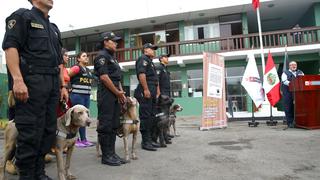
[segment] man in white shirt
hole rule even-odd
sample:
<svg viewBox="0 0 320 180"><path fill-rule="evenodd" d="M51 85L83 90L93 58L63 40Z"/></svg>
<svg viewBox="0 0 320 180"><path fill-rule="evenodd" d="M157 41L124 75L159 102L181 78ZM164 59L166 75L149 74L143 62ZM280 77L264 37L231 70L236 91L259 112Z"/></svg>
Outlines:
<svg viewBox="0 0 320 180"><path fill-rule="evenodd" d="M294 126L294 111L293 96L292 92L289 91L289 86L290 82L298 76L303 76L304 74L302 71L297 69L297 64L295 61L291 61L289 64L289 70L284 71L281 77L282 86L282 90L284 99L283 103L284 106L286 119L288 128L293 128Z"/></svg>

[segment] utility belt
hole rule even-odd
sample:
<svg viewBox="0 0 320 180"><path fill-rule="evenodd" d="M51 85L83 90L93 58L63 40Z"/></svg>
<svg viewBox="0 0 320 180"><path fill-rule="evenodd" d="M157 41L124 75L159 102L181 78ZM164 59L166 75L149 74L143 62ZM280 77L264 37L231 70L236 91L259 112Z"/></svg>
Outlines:
<svg viewBox="0 0 320 180"><path fill-rule="evenodd" d="M158 85L158 81L151 80L147 80L147 84L149 85L153 85L157 86Z"/></svg>
<svg viewBox="0 0 320 180"><path fill-rule="evenodd" d="M30 74L42 74L55 75L59 74L60 70L59 67L44 67L40 66L28 65L27 69L27 73Z"/></svg>

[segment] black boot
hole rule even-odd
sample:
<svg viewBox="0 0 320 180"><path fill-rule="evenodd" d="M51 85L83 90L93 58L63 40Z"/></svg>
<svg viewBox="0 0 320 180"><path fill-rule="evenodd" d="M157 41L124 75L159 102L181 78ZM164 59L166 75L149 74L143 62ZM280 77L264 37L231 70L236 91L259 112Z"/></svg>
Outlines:
<svg viewBox="0 0 320 180"><path fill-rule="evenodd" d="M100 145L102 153L102 156L101 163L104 164L112 166L120 166L121 164L121 162L113 156L113 146L112 148L113 143L113 139L112 134L107 134L109 135L98 135L98 138Z"/></svg>
<svg viewBox="0 0 320 180"><path fill-rule="evenodd" d="M117 134L113 133L112 138L113 138L112 147L113 156L114 158L119 160L121 164L125 164L130 162L122 158L118 155L115 153L115 147L116 135Z"/></svg>
<svg viewBox="0 0 320 180"><path fill-rule="evenodd" d="M45 172L45 163L44 156L42 156L38 158L36 165L35 176L35 180L53 180L53 179L46 175Z"/></svg>
<svg viewBox="0 0 320 180"><path fill-rule="evenodd" d="M150 151L156 151L157 149L152 146L151 142L151 138L150 133L149 135L147 131L141 131L142 138L142 142L141 143L142 149Z"/></svg>

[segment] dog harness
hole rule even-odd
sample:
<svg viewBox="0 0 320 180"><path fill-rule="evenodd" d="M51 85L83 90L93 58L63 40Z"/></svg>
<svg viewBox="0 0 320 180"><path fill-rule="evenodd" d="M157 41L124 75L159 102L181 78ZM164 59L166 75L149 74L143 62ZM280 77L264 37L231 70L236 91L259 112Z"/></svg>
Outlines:
<svg viewBox="0 0 320 180"><path fill-rule="evenodd" d="M58 130L56 132L56 136L63 137L61 138L68 139L72 139L77 136L77 133L69 133L67 134Z"/></svg>
<svg viewBox="0 0 320 180"><path fill-rule="evenodd" d="M137 124L139 121L140 120L121 120L121 124Z"/></svg>

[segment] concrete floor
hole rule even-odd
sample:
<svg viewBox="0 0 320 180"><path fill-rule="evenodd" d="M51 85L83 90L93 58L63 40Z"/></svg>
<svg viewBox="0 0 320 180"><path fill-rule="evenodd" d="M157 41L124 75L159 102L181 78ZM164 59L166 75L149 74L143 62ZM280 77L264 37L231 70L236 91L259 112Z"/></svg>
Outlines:
<svg viewBox="0 0 320 180"><path fill-rule="evenodd" d="M284 125L280 125L273 127L266 126L263 122L256 128L249 128L246 122L230 122L227 129L219 129L207 131L199 131L198 128L199 117L193 117L191 118L180 118L178 121L178 130L181 136L173 139L173 143L167 148L160 149L156 152L143 151L138 143L138 160L132 161L128 164L117 167L112 167L100 164L100 160L96 156L95 147L75 150L72 163L72 172L80 180L103 180L107 179L118 180L186 180L184 179L194 180L293 180L297 179L302 180L320 180L320 130L289 129L284 131ZM57 179L56 166L55 161L48 164L47 169L48 175ZM121 139L117 139L116 151L123 157L123 147ZM95 127L88 128L89 139L96 141ZM17 177L9 176L9 180L17 180ZM1 147L3 147L3 140L0 140Z"/></svg>

